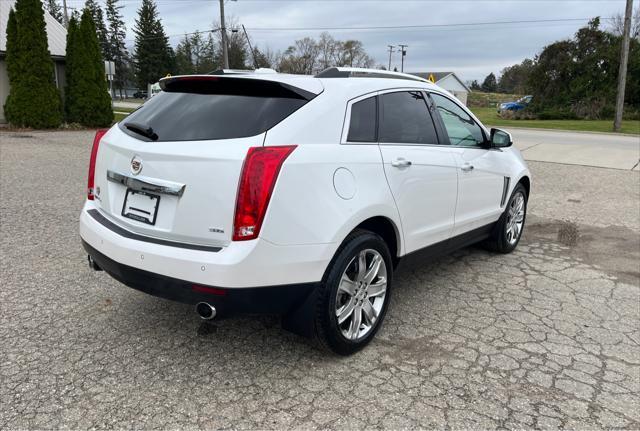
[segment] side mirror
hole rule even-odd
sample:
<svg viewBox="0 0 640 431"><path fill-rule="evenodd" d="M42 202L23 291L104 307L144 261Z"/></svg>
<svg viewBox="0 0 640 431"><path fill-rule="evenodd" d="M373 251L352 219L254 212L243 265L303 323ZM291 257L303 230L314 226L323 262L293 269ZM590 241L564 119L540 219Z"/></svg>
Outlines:
<svg viewBox="0 0 640 431"><path fill-rule="evenodd" d="M490 132L491 133L490 137L491 147L496 148L503 148L512 146L513 140L511 134L501 129L492 128Z"/></svg>

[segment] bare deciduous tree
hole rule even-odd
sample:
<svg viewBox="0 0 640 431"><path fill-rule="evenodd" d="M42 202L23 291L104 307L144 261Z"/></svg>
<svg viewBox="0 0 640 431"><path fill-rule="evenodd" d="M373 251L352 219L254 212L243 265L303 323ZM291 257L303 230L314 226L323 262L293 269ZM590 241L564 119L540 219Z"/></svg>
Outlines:
<svg viewBox="0 0 640 431"><path fill-rule="evenodd" d="M610 27L610 31L617 36L622 36L624 27L624 16L621 12L612 17ZM631 28L631 32L630 36L635 39L640 40L640 7L637 7L634 12L632 18Z"/></svg>

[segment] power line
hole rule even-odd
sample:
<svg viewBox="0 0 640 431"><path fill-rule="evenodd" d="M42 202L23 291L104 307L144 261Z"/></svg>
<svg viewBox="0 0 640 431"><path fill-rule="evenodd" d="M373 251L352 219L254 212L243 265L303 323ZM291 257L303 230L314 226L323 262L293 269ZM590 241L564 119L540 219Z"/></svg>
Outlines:
<svg viewBox="0 0 640 431"><path fill-rule="evenodd" d="M591 17L587 18L564 18L558 19L526 20L498 21L489 22L467 23L441 24L429 24L407 25L381 26L362 26L340 27L252 27L251 31L302 31L345 30L382 30L405 29L437 28L452 27L477 26L491 25L512 24L548 23L561 22L566 22L587 21L593 18ZM602 20L611 20L611 17L599 18Z"/></svg>
<svg viewBox="0 0 640 431"><path fill-rule="evenodd" d="M403 25L389 26L343 27L250 27L250 31L318 31L341 30L349 30L353 31L364 30L383 30L406 29L427 29L438 28L467 27L497 25L520 24L538 24L551 23L570 22L587 21L593 18L562 18L558 19L528 20L497 21L489 22L467 23L436 24ZM186 35L200 34L220 31L220 28L206 30L166 35L169 38ZM614 19L611 17L601 17L600 20L609 20ZM130 38L125 40L130 42L135 40L135 38Z"/></svg>

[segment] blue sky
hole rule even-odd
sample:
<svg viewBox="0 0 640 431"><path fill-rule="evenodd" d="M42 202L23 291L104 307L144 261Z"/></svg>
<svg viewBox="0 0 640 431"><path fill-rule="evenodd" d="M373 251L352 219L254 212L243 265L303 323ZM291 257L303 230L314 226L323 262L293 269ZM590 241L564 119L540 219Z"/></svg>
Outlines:
<svg viewBox="0 0 640 431"><path fill-rule="evenodd" d="M378 1L360 0L343 1L337 0L226 0L226 15L245 25L253 41L261 48L268 46L273 50L283 50L295 40L307 36L317 37L323 31L312 29L320 27L359 27L458 24L492 22L589 18L596 16L609 17L624 10L624 0L492 0L407 1L395 0ZM387 45L408 44L405 71L453 70L465 80L481 79L490 72L498 72L504 67L533 56L544 46L556 40L571 37L586 21L507 24L409 29L328 30L336 39L354 38L362 41L367 51L380 64L388 64ZM219 15L218 0L156 0L162 21L173 45L177 44L182 33L212 28ZM132 26L141 0L121 0L126 21L129 39L133 39ZM84 0L68 0L69 6L81 6ZM395 55L393 64L399 67L400 57ZM304 28L307 30L282 30L282 28Z"/></svg>

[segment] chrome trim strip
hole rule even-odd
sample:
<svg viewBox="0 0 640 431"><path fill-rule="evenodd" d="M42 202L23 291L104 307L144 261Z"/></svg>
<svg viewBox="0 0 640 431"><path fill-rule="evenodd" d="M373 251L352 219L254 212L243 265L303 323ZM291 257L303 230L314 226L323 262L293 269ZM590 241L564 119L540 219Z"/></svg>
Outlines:
<svg viewBox="0 0 640 431"><path fill-rule="evenodd" d="M510 177L504 177L503 187L503 191L501 200L500 207L504 207L509 189L510 183Z"/></svg>
<svg viewBox="0 0 640 431"><path fill-rule="evenodd" d="M194 244L177 242L141 235L127 230L117 225L109 220L96 209L91 209L86 211L91 217L106 228L123 237L134 240L167 246L186 249L213 252L218 252L222 250L222 247L214 246L209 246Z"/></svg>
<svg viewBox="0 0 640 431"><path fill-rule="evenodd" d="M186 185L178 183L157 179L146 177L135 177L109 170L107 172L107 179L109 181L121 184L133 190L171 195L180 197L183 195Z"/></svg>

